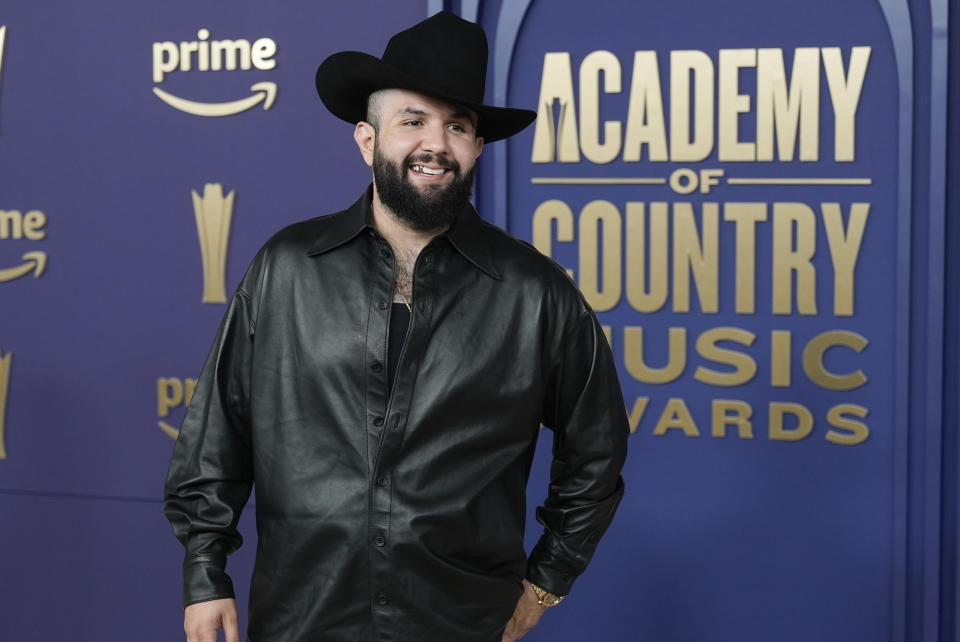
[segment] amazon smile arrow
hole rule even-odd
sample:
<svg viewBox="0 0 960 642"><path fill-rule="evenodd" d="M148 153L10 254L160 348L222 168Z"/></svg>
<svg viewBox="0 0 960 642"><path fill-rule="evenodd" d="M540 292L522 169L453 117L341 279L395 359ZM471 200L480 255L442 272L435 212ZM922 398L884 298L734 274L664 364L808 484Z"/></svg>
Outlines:
<svg viewBox="0 0 960 642"><path fill-rule="evenodd" d="M0 270L0 282L12 281L34 271L34 278L40 277L44 271L47 260L47 256L45 252L39 251L31 251L23 254L22 259L27 262L17 267Z"/></svg>
<svg viewBox="0 0 960 642"><path fill-rule="evenodd" d="M179 431L163 421L159 421L158 426L162 431L174 440L178 439Z"/></svg>
<svg viewBox="0 0 960 642"><path fill-rule="evenodd" d="M169 105L181 111L195 115L209 117L219 117L233 115L248 110L262 101L264 110L270 109L276 97L277 89L276 83L270 82L259 82L250 87L254 95L234 101L219 103L207 103L192 101L175 96L156 87L152 91L163 101Z"/></svg>

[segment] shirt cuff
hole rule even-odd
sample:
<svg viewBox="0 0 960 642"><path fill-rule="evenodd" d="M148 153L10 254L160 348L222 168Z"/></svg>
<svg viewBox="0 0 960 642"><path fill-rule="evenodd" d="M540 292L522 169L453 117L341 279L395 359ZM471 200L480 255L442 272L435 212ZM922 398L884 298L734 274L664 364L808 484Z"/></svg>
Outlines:
<svg viewBox="0 0 960 642"><path fill-rule="evenodd" d="M183 575L184 579L183 594L184 608L191 604L216 599L231 598L235 597L232 581L225 571L226 558L218 559L212 556L205 555L185 559L183 566Z"/></svg>
<svg viewBox="0 0 960 642"><path fill-rule="evenodd" d="M573 582L580 573L578 569L568 568L563 559L550 551L546 536L537 545L531 553L528 563L526 577L529 582L559 597L564 597L570 593Z"/></svg>

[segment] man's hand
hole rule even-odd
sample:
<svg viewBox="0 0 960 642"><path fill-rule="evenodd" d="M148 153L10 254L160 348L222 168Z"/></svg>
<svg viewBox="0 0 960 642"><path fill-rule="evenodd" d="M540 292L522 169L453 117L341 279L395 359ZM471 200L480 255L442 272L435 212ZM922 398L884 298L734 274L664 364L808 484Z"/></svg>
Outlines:
<svg viewBox="0 0 960 642"><path fill-rule="evenodd" d="M546 609L539 604L539 599L528 580L523 580L524 591L518 602L514 613L511 617L502 636L502 642L513 642L521 638L533 628L539 621Z"/></svg>
<svg viewBox="0 0 960 642"><path fill-rule="evenodd" d="M237 611L234 599L228 598L201 602L189 605L185 608L184 627L188 642L217 642L217 630L223 628L226 642L240 642Z"/></svg>

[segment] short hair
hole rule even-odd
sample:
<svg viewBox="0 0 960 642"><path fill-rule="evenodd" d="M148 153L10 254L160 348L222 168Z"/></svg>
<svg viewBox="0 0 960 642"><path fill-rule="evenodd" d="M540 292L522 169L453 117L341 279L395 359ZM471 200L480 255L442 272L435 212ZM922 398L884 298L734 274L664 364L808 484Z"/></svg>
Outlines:
<svg viewBox="0 0 960 642"><path fill-rule="evenodd" d="M367 102L367 106L366 121L370 123L378 134L382 120L382 112L383 98L384 94L387 90L381 89L371 93L368 97Z"/></svg>

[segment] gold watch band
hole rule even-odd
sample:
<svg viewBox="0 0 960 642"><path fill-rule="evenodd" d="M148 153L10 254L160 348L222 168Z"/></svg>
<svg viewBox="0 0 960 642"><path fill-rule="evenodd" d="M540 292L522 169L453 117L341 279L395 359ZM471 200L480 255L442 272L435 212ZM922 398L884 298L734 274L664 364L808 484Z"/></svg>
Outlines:
<svg viewBox="0 0 960 642"><path fill-rule="evenodd" d="M531 586L538 597L538 604L544 608L555 606L563 600L565 596L557 596L536 585L531 582Z"/></svg>

